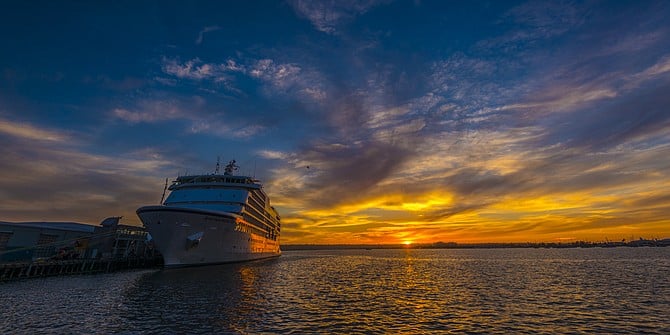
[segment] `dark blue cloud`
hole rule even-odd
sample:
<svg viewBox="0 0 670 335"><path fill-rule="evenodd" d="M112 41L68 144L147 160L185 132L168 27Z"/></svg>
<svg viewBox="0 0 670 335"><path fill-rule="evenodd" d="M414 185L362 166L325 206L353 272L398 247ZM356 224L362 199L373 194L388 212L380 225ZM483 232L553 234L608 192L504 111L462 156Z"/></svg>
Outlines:
<svg viewBox="0 0 670 335"><path fill-rule="evenodd" d="M646 141L663 134L670 128L670 97L667 93L670 89L670 81L665 81L654 83L654 87L647 87L618 99L612 99L584 110L576 111L556 120L558 125L550 131L549 137L550 142L562 143L568 147L580 147L584 150L593 151L603 151L634 141Z"/></svg>

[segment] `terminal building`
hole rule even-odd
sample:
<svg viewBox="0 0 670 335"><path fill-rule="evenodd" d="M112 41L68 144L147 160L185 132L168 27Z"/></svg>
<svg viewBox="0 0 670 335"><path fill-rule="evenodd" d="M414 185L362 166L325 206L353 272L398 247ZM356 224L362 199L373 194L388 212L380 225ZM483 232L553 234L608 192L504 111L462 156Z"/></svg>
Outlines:
<svg viewBox="0 0 670 335"><path fill-rule="evenodd" d="M8 262L94 258L100 258L109 259L135 257L154 257L157 253L146 230L142 227L119 224L121 217L110 217L103 220L99 225L95 225L71 222L6 222L0 221L0 262L4 263Z"/></svg>

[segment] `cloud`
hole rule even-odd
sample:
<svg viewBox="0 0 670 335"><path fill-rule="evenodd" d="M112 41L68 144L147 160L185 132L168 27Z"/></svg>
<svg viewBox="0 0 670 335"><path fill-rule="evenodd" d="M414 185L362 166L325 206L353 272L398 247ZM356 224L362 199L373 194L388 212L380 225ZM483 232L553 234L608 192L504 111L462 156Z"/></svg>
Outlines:
<svg viewBox="0 0 670 335"><path fill-rule="evenodd" d="M342 25L351 21L357 16L364 14L372 8L387 1L371 0L316 1L293 0L289 2L297 14L308 19L314 26L318 30L330 34L336 34Z"/></svg>
<svg viewBox="0 0 670 335"><path fill-rule="evenodd" d="M110 113L113 118L122 120L131 124L148 123L155 123L181 120L187 123L182 122L181 129L186 133L196 134L203 133L228 138L249 138L263 131L266 127L261 124L256 124L242 116L236 117L228 116L221 111L212 112L203 98L196 96L180 100L173 98L164 100L158 99L141 99L131 107L115 108Z"/></svg>
<svg viewBox="0 0 670 335"><path fill-rule="evenodd" d="M274 181L275 189L280 188L283 197L297 197L308 203L304 207L322 208L344 203L350 203L364 198L373 187L386 178L404 162L407 155L412 154L403 149L379 142L367 142L365 143L335 145L331 144L313 145L303 151L293 156L293 167L288 167L275 172L275 176L284 176ZM296 183L289 184L285 183L285 178L292 178ZM288 187L279 185L296 185L296 187Z"/></svg>
<svg viewBox="0 0 670 335"><path fill-rule="evenodd" d="M667 107L670 103L670 96L666 93L670 88L670 80L656 83L657 87L641 89L630 93L618 100L608 104L602 104L597 108L578 111L579 115L574 114L569 118L560 118L561 122L549 132L549 140L564 142L570 146L587 146L595 150L600 150L633 141L643 137L648 137L661 134L670 130L670 115L667 111Z"/></svg>
<svg viewBox="0 0 670 335"><path fill-rule="evenodd" d="M623 22L626 29L593 29L593 25L606 26L614 24L621 25L623 16L613 17L594 11L590 4L576 4L565 2L555 2L547 6L531 3L525 3L514 8L501 17L500 24L513 24L513 29L502 32L501 36L480 41L475 48L475 56L455 55L433 64L432 83L438 93L450 99L449 103L459 102L450 111L455 118L450 124L472 127L469 123L473 121L478 126L488 125L499 126L554 122L560 125L562 117L555 113L568 113L570 118L597 105L613 103L626 96L650 80L658 80L667 70L667 50L661 49L663 39L668 33L667 29L652 25L627 25L628 20ZM662 16L650 6L631 12L630 16L652 21L657 20ZM496 62L487 67L477 61L487 54L488 50L496 50ZM565 44L542 44L548 41L555 41L562 35L569 36L571 43ZM483 118L474 116L478 110L490 112ZM653 58L658 59L653 66L645 65ZM591 15L590 21L585 20L586 15Z"/></svg>
<svg viewBox="0 0 670 335"><path fill-rule="evenodd" d="M159 155L152 154L148 155L118 154L107 156L86 153L87 141L82 140L86 135L73 133L66 136L54 130L46 130L28 123L10 123L3 120L0 125L9 125L15 130L7 132L5 127L0 128L0 136L8 135L0 149L0 154L3 158L0 163L0 212L4 221L41 220L53 221L62 220L97 224L106 216L123 215L125 223L139 224L134 211L139 205L157 203L160 197L161 179L153 177L166 169L173 170L172 165Z"/></svg>
<svg viewBox="0 0 670 335"><path fill-rule="evenodd" d="M517 71L515 65L510 61L501 59L496 62L467 56L461 53L457 53L444 60L433 61L430 67L429 85L435 98L442 97L450 108L453 115L458 111L469 113L491 106L495 102L504 101L524 90L524 86L506 79L511 73L513 74Z"/></svg>
<svg viewBox="0 0 670 335"><path fill-rule="evenodd" d="M202 44L204 36L204 34L209 32L216 31L222 29L220 26L215 26L208 26L203 28L199 33L197 38L195 42L196 45L198 45Z"/></svg>
<svg viewBox="0 0 670 335"><path fill-rule="evenodd" d="M328 93L325 91L321 89L317 88L308 87L301 90L300 91L300 92L314 101L321 102L325 101L328 97Z"/></svg>
<svg viewBox="0 0 670 335"><path fill-rule="evenodd" d="M511 9L501 16L499 25L513 24L513 29L505 30L501 36L485 39L476 43L479 47L504 53L511 52L527 53L522 49L557 37L579 28L587 21L589 3L580 4L564 1L554 1L549 3L530 2L524 3Z"/></svg>
<svg viewBox="0 0 670 335"><path fill-rule="evenodd" d="M168 86L176 86L177 84L177 80L173 78L168 78L156 76L156 77L153 78L153 80L163 85Z"/></svg>
<svg viewBox="0 0 670 335"><path fill-rule="evenodd" d="M285 89L290 86L295 85L301 70L301 68L294 64L276 64L272 59L263 59L256 62L249 70L249 75L256 78L259 78L267 82L280 89Z"/></svg>
<svg viewBox="0 0 670 335"><path fill-rule="evenodd" d="M586 85L579 87L556 85L545 91L541 92L537 92L538 94L533 96L531 101L503 106L497 110L531 110L536 113L548 113L572 111L589 103L598 102L603 99L609 99L617 96L617 92L610 88L602 87L589 87Z"/></svg>
<svg viewBox="0 0 670 335"><path fill-rule="evenodd" d="M659 220L670 211L670 206L659 206L659 201L651 201L648 206L621 204L622 199L663 199L667 194L662 183L653 186L670 167L662 157L668 157L670 147L663 144L651 147L641 143L637 150L623 149L611 146L595 154L588 148L536 144L552 130L537 126L527 128L496 130L479 130L475 133L423 133L427 137L409 152L386 143L347 143L315 144L295 154L283 152L267 152L265 157L287 160L292 168L276 170L270 186L283 211L285 222L300 222L300 228L320 231L310 238L325 240L337 229L349 227L360 243L373 242L381 236L387 241L396 241L404 234L431 240L490 241L504 235L506 240L524 240L530 233L545 238L559 238L569 231L572 237L593 239L604 232L629 229L631 221ZM390 117L406 115L406 109L386 111ZM412 226L412 222L426 230L425 236ZM652 190L649 196L639 193L638 188ZM643 232L635 227L625 231ZM667 143L667 139L660 139L657 143ZM299 219L304 215L312 220ZM459 139L451 143L447 138Z"/></svg>
<svg viewBox="0 0 670 335"><path fill-rule="evenodd" d="M582 24L585 20L586 13L583 9L568 1L554 1L554 2L543 4L532 2L527 2L513 8L504 15L510 18L527 30L529 27L532 32L540 34L545 37L551 37L562 33L569 29Z"/></svg>
<svg viewBox="0 0 670 335"><path fill-rule="evenodd" d="M322 76L314 69L304 69L296 63L280 63L274 60L266 58L262 59L247 59L243 61L238 61L231 59L221 63L206 63L197 58L183 62L165 57L162 61L162 69L165 74L183 80L199 82L200 89L214 93L222 88L227 92L231 92L239 96L244 96L243 90L235 86L235 81L243 81L244 77L258 80L265 85L264 93L269 96L291 94L291 96L301 101L310 102L323 102L328 94L324 89ZM157 82L169 86L174 86L179 83L174 79L170 78L155 77ZM204 86L204 82L213 85L208 87Z"/></svg>
<svg viewBox="0 0 670 335"><path fill-rule="evenodd" d="M633 70L624 66L605 72L589 69L586 65L594 63L594 69L600 61L598 57L593 59L583 58L579 63L569 63L558 68L545 77L532 84L526 94L510 104L490 109L496 113L507 113L504 120L508 123L513 122L547 127L547 132L537 145L553 145L558 143L571 147L587 146L594 150L614 146L646 136L654 136L668 127L669 118L663 107L668 103L664 90L670 89L670 82L667 74L670 70L668 55L663 55L655 62L639 70Z"/></svg>
<svg viewBox="0 0 670 335"><path fill-rule="evenodd" d="M70 139L69 135L63 132L39 128L27 123L23 123L0 119L0 134L3 134L23 139L56 142L64 142Z"/></svg>
<svg viewBox="0 0 670 335"><path fill-rule="evenodd" d="M257 124L248 124L245 122L233 122L229 120L222 121L219 117L208 117L201 119L193 119L189 131L190 132L195 134L202 133L224 137L233 138L249 138L264 131L267 127Z"/></svg>
<svg viewBox="0 0 670 335"><path fill-rule="evenodd" d="M187 61L183 64L180 64L177 60L164 58L162 68L164 73L183 79L190 79L194 80L207 79L217 76L218 72L216 67L210 64L204 64L197 58Z"/></svg>
<svg viewBox="0 0 670 335"><path fill-rule="evenodd" d="M294 77L301 69L294 64L277 64L272 59L248 60L249 65L242 64L232 59L222 63L205 63L198 58L195 58L182 63L177 59L171 59L163 56L162 65L162 69L164 73L182 79L187 79L199 81L203 80L222 81L226 81L230 73L240 73L248 75L252 77L263 79L276 84L278 86L282 86L282 80L288 78Z"/></svg>
<svg viewBox="0 0 670 335"><path fill-rule="evenodd" d="M586 70L588 64L598 63L597 59L585 59L577 64L569 64L557 69L550 75L543 79L541 84L536 84L536 89L527 93L529 98L524 98L525 101L500 107L499 110L531 110L536 113L542 114L580 110L595 103L601 104L605 101L611 101L618 97L624 99L631 94L635 94L635 90L649 81L663 80L662 76L670 70L670 57L666 55L652 65L641 71L636 72L626 68L613 69L609 72Z"/></svg>
<svg viewBox="0 0 670 335"><path fill-rule="evenodd" d="M652 80L656 80L670 72L670 55L665 55L655 63L644 70L629 76L627 81L622 85L624 89L629 90L634 89L638 87L648 81Z"/></svg>
<svg viewBox="0 0 670 335"><path fill-rule="evenodd" d="M82 152L95 146L76 137L92 135L11 122L0 123L0 136L10 143L0 167L12 178L1 179L0 198L15 217L26 214L29 196L19 185L30 185L39 206L63 208L79 215L84 211L74 208L75 199L98 212L122 212L119 196L136 203L157 202L163 181L140 176L173 175L177 162L198 161L196 152L182 149L191 141L218 148L233 146L269 162L266 187L283 216L284 242L306 241L396 242L400 239L447 240L513 240L576 237L602 238L603 231L659 227L668 213L668 192L669 120L664 93L670 89L667 29L661 23L667 12L636 5L632 11L597 10L592 3L524 3L504 13L496 24L472 22L480 28L472 34L461 34L448 7L435 22L415 23L412 12L400 26L397 17L380 17L374 10L381 1L308 2L296 0L289 3L303 22L277 31L278 38L235 43L234 49L212 49L173 47L150 72L153 86L129 77L115 81L102 76L93 81L115 93L105 105L107 133L125 134L103 148L108 152L130 144L133 151L108 156ZM150 131L168 139L165 148L137 148L133 136ZM199 24L195 44L200 45L222 27ZM79 105L87 114L76 114L98 132L94 109ZM28 78L13 81L8 94L25 91ZM31 177L34 173L50 179L40 185ZM415 11L432 10L430 3L412 7ZM65 73L58 83L66 83L71 74ZM67 187L63 182L93 185ZM34 156L35 167L23 162ZM67 101L75 94L57 95ZM358 31L348 34L353 22ZM315 27L295 34L300 27ZM100 146L102 139L87 141Z"/></svg>
<svg viewBox="0 0 670 335"><path fill-rule="evenodd" d="M642 44L628 50L626 40L606 51L600 35L590 30L581 6L557 2L546 8L528 3L509 12L505 18L524 27L523 31L514 29L484 42L515 51L492 59L477 44L470 50L431 62L425 91L416 90L405 100L389 102L385 95L392 91L395 68L381 64L357 84L353 79L344 84L330 86L323 104L330 131L292 151L266 153L268 158L285 160L289 166L273 171L272 190L278 193L286 222L320 231L309 238L324 239L347 226L362 239L377 237L393 238L413 232L412 223L425 228L425 238L494 239L502 235L519 240L535 234L541 239L566 237L602 238L602 234L634 226L631 221L657 222L667 208L640 208L638 218L622 199L666 199L661 186L649 186L663 176L667 165L650 156L667 157L668 114L662 110L669 103L662 94L667 88L667 54L658 50L663 32L646 34ZM560 36L578 41L567 46L557 41ZM640 195L638 188L654 188L654 195ZM323 23L324 32L337 32ZM646 60L638 61L638 54L645 53ZM370 222L385 223L372 228ZM641 172L635 166L646 167Z"/></svg>
<svg viewBox="0 0 670 335"><path fill-rule="evenodd" d="M121 108L116 108L112 110L112 115L117 118L133 124L144 122L145 123L152 123L162 121L184 118L189 117L180 107L178 103L174 100L140 100L132 110Z"/></svg>

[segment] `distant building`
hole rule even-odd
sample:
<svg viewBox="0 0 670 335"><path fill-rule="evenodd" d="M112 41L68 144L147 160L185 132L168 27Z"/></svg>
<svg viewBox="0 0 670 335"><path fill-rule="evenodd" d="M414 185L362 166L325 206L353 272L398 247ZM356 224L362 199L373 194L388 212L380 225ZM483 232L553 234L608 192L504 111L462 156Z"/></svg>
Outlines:
<svg viewBox="0 0 670 335"><path fill-rule="evenodd" d="M104 219L100 225L94 225L71 222L0 222L0 262L27 261L45 259L104 258L153 257L155 252L153 247L144 228L119 224L120 217L111 217Z"/></svg>
<svg viewBox="0 0 670 335"><path fill-rule="evenodd" d="M71 247L73 248L92 236L95 230L95 226L72 222L0 222L0 261L5 261L27 260L52 257L56 254L63 248Z"/></svg>

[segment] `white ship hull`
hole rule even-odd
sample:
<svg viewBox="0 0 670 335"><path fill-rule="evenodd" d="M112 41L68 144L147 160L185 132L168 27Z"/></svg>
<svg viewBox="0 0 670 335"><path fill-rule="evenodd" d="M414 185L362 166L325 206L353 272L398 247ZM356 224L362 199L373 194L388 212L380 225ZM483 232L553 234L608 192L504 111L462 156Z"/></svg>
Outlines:
<svg viewBox="0 0 670 335"><path fill-rule="evenodd" d="M280 256L281 252L278 239L274 240L243 231L238 223L240 219L238 215L230 213L169 206L146 206L138 209L137 213L154 240L156 247L163 255L165 267L181 267L247 261Z"/></svg>

